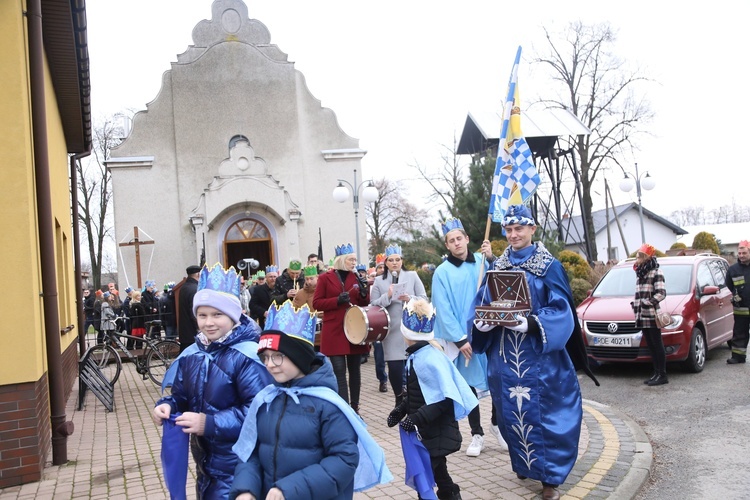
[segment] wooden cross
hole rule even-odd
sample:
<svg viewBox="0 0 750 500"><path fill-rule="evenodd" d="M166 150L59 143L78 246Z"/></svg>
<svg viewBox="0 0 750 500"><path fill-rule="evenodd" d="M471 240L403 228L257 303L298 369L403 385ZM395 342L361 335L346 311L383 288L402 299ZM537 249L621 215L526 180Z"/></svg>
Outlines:
<svg viewBox="0 0 750 500"><path fill-rule="evenodd" d="M147 240L141 241L139 238L139 229L136 225L134 228L134 238L130 242L126 243L120 243L119 246L135 246L135 256L137 275L137 283L138 289L142 288L141 276L140 257L140 245L154 244L155 242L152 240Z"/></svg>

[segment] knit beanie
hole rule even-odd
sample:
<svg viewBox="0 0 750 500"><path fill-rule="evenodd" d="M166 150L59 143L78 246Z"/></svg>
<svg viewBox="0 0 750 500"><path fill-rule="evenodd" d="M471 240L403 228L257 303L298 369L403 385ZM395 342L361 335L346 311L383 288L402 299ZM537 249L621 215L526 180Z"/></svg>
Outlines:
<svg viewBox="0 0 750 500"><path fill-rule="evenodd" d="M302 339L288 335L281 331L277 330L267 330L262 333L259 342L258 354L268 349L277 351L285 355L300 371L306 375L310 373L312 368L312 364L316 355L312 344Z"/></svg>
<svg viewBox="0 0 750 500"><path fill-rule="evenodd" d="M203 289L197 291L193 299L193 314L197 316L197 309L201 306L210 306L222 312L232 319L234 324L239 324L242 312L242 308L239 299L235 296L231 294L210 289Z"/></svg>

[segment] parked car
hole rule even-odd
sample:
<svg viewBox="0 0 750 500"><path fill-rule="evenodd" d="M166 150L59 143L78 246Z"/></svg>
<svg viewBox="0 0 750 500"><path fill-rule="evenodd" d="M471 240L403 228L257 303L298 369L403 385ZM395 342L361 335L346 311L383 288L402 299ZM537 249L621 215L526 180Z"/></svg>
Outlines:
<svg viewBox="0 0 750 500"><path fill-rule="evenodd" d="M707 351L731 340L733 325L733 310L730 292L725 283L728 262L715 254L699 254L692 256L661 257L658 261L665 278L667 296L660 304L660 309L672 315L672 323L661 331L668 362L680 361L688 372L699 372L703 370ZM577 308L578 319L581 326L588 355L596 361L619 362L651 362L651 357L641 330L636 328L634 314L630 304L634 297L636 277L633 267L635 259L626 259L609 270L587 297Z"/></svg>

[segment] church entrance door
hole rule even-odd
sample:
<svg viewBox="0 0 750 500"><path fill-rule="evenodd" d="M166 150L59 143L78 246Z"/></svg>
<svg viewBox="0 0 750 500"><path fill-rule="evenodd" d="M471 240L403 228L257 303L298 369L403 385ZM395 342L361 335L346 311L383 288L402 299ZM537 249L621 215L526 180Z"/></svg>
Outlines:
<svg viewBox="0 0 750 500"><path fill-rule="evenodd" d="M266 266L274 264L274 257L272 249L272 241L268 229L261 223L253 219L242 219L233 224L227 231L224 241L224 261L227 266L233 265L236 269L239 261L246 258L256 259L260 263L258 270L264 270ZM242 272L248 277L258 271L248 268Z"/></svg>

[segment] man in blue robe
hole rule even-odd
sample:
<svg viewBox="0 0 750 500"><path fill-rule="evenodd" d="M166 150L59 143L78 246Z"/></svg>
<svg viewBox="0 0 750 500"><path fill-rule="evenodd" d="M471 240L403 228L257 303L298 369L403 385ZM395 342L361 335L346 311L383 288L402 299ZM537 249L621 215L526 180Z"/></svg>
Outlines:
<svg viewBox="0 0 750 500"><path fill-rule="evenodd" d="M438 312L434 332L435 339L442 339L446 353L475 394L479 391L487 391L487 359L485 354L472 352L470 334L474 317L474 302L480 275L488 267L479 253L469 252L469 239L459 219L450 218L441 225L446 247L450 253L446 260L435 270L432 283L432 302ZM479 456L484 446L484 434L480 421L480 411L478 406L471 411L468 417L473 439L467 448L467 456Z"/></svg>
<svg viewBox="0 0 750 500"><path fill-rule="evenodd" d="M575 359L593 377L588 369L575 313L571 290L562 264L549 253L541 242L531 243L537 226L530 211L524 205L511 205L502 221L510 247L498 258L494 259L489 241L482 242L482 253L493 262L495 270L524 270L531 296L531 311L528 318L522 317L518 325L507 327L493 327L477 320L471 343L475 353L488 353L488 380L501 432L508 444L512 467L520 479L530 478L542 481L544 500L560 499L558 486L564 482L576 462L582 419L582 398L574 364L568 350L575 352ZM477 296L477 305L486 305L485 291L481 289Z"/></svg>

